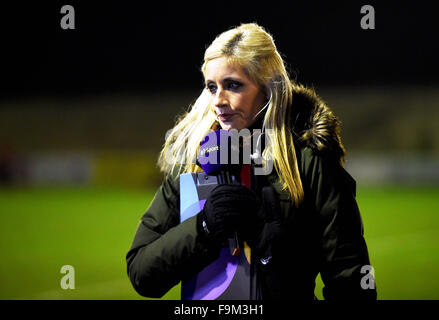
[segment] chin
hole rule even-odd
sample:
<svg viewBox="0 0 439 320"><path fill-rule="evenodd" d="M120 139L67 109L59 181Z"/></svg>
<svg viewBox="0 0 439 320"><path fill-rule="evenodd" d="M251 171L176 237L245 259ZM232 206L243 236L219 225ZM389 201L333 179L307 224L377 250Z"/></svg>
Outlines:
<svg viewBox="0 0 439 320"><path fill-rule="evenodd" d="M236 123L232 122L224 123L220 122L220 124L221 128L225 130L229 130L233 129L240 130L247 127L244 124L240 123Z"/></svg>

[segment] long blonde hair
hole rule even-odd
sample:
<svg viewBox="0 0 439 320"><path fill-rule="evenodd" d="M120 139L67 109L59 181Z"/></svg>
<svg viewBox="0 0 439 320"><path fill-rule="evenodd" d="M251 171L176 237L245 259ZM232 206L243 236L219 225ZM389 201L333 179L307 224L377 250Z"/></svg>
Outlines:
<svg viewBox="0 0 439 320"><path fill-rule="evenodd" d="M201 70L205 75L206 65L210 60L220 57L225 57L230 62L242 67L252 79L272 96L264 118L264 125L267 130L267 145L263 152L263 159L272 159L284 190L288 190L293 203L297 205L303 200L303 190L291 131L286 121L289 117L290 108L293 97L292 93L294 85L290 79L282 58L277 50L272 37L265 29L254 23L246 23L222 33L217 37L205 51L204 60ZM158 165L163 172L168 173L176 168L181 172L195 172L200 170L194 162L199 151L200 142L208 133L217 120L215 115L210 105L210 94L207 89L204 89L189 111L179 118L173 129L169 132L159 158Z"/></svg>

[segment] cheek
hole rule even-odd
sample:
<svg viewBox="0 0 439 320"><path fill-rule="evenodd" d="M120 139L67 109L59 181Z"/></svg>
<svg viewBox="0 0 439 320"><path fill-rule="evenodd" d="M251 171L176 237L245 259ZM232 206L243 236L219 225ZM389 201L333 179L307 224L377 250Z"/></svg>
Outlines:
<svg viewBox="0 0 439 320"><path fill-rule="evenodd" d="M232 108L239 112L244 118L251 116L254 112L255 107L254 106L254 102L251 96L247 95L241 95L238 97L234 97L233 102L231 101Z"/></svg>
<svg viewBox="0 0 439 320"><path fill-rule="evenodd" d="M252 99L249 98L249 99L243 101L242 109L245 115L245 118L251 118L260 110L261 106L260 102L252 97Z"/></svg>

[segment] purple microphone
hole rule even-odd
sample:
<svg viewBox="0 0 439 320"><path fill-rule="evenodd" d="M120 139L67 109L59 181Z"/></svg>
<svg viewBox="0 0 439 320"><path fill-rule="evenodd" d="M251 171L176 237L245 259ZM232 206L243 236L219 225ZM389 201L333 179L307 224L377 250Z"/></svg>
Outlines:
<svg viewBox="0 0 439 320"><path fill-rule="evenodd" d="M239 173L241 168L239 146L233 144L233 134L226 130L219 130L213 131L206 135L200 145L200 152L198 162L201 167L206 174L222 177L229 175L239 176ZM229 181L224 183L230 183Z"/></svg>
<svg viewBox="0 0 439 320"><path fill-rule="evenodd" d="M233 141L238 141L232 139L233 135L228 130L220 130L212 131L204 138L200 145L200 153L197 162L204 172L208 175L217 177L218 184L240 184L240 172L241 168L239 146L234 144ZM229 239L229 243L232 255L238 255L240 252L240 247L237 234L235 231L234 239Z"/></svg>

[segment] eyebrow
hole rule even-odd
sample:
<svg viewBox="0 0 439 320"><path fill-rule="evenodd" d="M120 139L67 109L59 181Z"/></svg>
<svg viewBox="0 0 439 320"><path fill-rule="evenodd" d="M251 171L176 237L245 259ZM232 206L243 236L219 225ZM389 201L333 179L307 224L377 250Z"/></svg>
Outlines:
<svg viewBox="0 0 439 320"><path fill-rule="evenodd" d="M241 79L243 78L240 78L231 76L227 76L223 78L222 77L221 82L235 81L243 83L245 81ZM207 84L215 81L212 81L214 80L209 79L208 79L204 82Z"/></svg>

